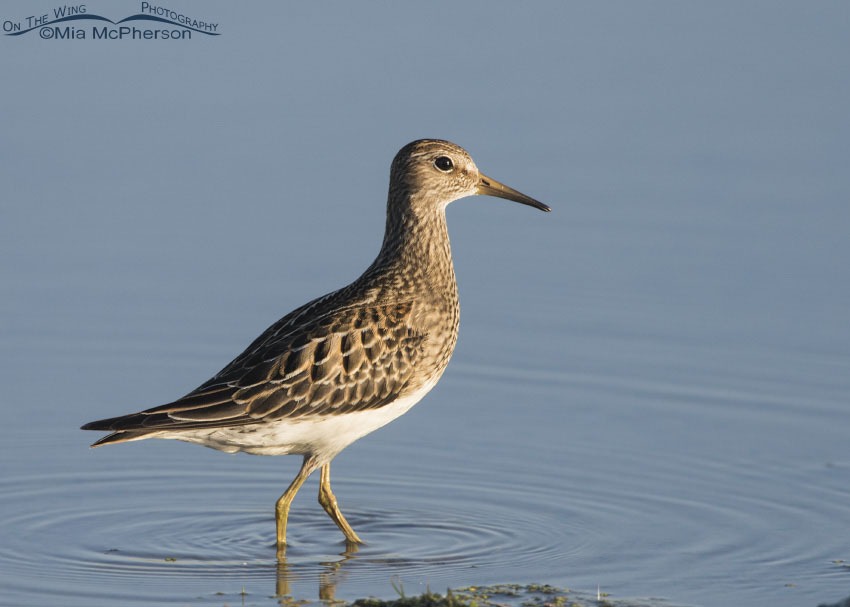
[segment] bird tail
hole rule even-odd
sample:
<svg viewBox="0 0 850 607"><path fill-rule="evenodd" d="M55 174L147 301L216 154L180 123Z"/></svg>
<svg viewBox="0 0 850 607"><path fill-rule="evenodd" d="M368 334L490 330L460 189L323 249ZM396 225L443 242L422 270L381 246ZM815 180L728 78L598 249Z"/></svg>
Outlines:
<svg viewBox="0 0 850 607"><path fill-rule="evenodd" d="M105 436L99 439L90 445L93 448L109 444L127 442L151 437L153 433L149 431L118 431Z"/></svg>
<svg viewBox="0 0 850 607"><path fill-rule="evenodd" d="M108 444L132 441L148 437L157 432L149 429L131 429L123 430L119 428L123 425L130 425L127 418L132 416L121 416L123 417L110 418L94 421L86 424L81 427L82 430L107 431L111 433L99 439L90 446L96 447Z"/></svg>

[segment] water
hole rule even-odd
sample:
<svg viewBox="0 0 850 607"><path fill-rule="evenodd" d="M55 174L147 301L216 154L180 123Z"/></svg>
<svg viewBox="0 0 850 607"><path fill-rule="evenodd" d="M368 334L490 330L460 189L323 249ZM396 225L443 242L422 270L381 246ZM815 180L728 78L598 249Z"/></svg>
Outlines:
<svg viewBox="0 0 850 607"><path fill-rule="evenodd" d="M4 38L0 62L8 90L0 101L6 121L1 147L0 256L0 605L273 605L283 593L310 600L393 595L397 578L408 593L474 584L538 582L624 597L663 597L670 605L814 605L850 597L850 411L850 178L848 174L848 10L843 3L808 5L615 6L461 6L446 10L259 5L249 13L225 3L185 3L185 10L220 21L223 35L180 46ZM316 501L317 479L309 480L294 501L286 562L274 559L272 505L297 471L299 459L232 456L180 443L154 440L89 450L97 434L76 430L85 421L154 406L187 392L225 364L265 327L295 306L353 279L378 252L390 158L406 141L423 136L447 137L468 148L484 172L553 206L549 215L496 199L461 200L447 210L462 304L460 343L442 382L411 412L344 451L333 464L333 485L345 514L368 544L351 553ZM5 3L3 19L29 15L28 3ZM87 5L89 11L124 17L118 7Z"/></svg>

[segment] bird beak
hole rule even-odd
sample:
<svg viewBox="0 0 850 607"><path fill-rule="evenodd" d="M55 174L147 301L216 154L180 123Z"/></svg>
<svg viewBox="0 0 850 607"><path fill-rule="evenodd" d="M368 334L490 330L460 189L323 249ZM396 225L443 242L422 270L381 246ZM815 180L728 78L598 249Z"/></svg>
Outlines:
<svg viewBox="0 0 850 607"><path fill-rule="evenodd" d="M551 211L550 207L503 184L484 175L479 173L479 181L476 190L476 194L493 196L518 202L547 212Z"/></svg>

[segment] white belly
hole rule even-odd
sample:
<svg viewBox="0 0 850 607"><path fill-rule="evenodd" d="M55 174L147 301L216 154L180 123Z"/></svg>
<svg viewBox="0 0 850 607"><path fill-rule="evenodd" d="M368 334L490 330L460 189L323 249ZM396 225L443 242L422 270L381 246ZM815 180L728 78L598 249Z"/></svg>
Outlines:
<svg viewBox="0 0 850 607"><path fill-rule="evenodd" d="M378 409L324 416L304 417L251 425L158 434L157 438L182 440L231 453L242 452L259 455L311 454L323 461L329 461L351 443L388 423L403 414L419 401L436 383L440 377L436 377L415 392Z"/></svg>

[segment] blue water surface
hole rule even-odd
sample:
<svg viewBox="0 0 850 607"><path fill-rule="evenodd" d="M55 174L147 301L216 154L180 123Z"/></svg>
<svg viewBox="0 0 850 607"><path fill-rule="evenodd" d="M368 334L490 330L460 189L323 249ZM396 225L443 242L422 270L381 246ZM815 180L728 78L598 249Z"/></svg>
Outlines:
<svg viewBox="0 0 850 607"><path fill-rule="evenodd" d="M275 605L283 594L310 601L393 595L399 579L408 593L469 585L541 582L638 602L652 596L671 605L813 606L850 597L850 237L849 9L847 3L429 3L238 3L190 0L169 9L216 24L221 35L178 40L46 40L34 31L0 39L2 137L0 163L0 605ZM380 248L390 160L401 145L420 137L447 138L467 148L483 172L553 206L551 215L493 198L466 199L449 206L448 216L461 300L461 336L454 358L441 383L413 411L343 452L333 465L334 490L366 546L352 552L316 502L317 479L310 479L294 502L286 561L275 559L272 505L297 471L299 459L231 456L186 444L154 440L89 450L97 435L77 430L86 421L148 408L185 394L217 371L271 323L297 305L353 280ZM86 2L86 11L117 21L140 12L137 2ZM4 2L0 22L53 11L53 3Z"/></svg>

